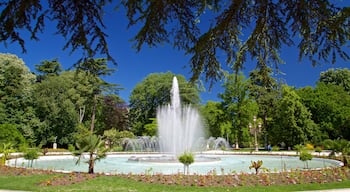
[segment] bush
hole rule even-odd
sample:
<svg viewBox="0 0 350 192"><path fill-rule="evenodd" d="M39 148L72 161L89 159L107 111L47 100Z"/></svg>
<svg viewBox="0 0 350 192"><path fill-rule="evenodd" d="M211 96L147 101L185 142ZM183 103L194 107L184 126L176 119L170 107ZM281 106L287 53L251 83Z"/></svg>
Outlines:
<svg viewBox="0 0 350 192"><path fill-rule="evenodd" d="M185 152L185 153L179 156L178 159L183 165L184 163L184 175L186 172L186 167L187 169L187 173L189 173L189 165L193 163L194 161L194 155L191 153Z"/></svg>
<svg viewBox="0 0 350 192"><path fill-rule="evenodd" d="M313 156L308 151L304 150L303 149L300 153L299 159L302 161L304 161L306 164L306 168L308 168L308 162L306 161L312 160Z"/></svg>
<svg viewBox="0 0 350 192"><path fill-rule="evenodd" d="M0 124L0 143L12 143L16 146L23 144L26 142L25 139L21 133L20 133L16 127L16 125L10 124Z"/></svg>
<svg viewBox="0 0 350 192"><path fill-rule="evenodd" d="M273 146L272 149L272 151L279 151L281 149L277 146Z"/></svg>
<svg viewBox="0 0 350 192"><path fill-rule="evenodd" d="M38 149L34 148L30 148L32 149L27 149L27 150L24 154L24 159L28 160L28 165L30 162L30 167L32 167L33 163L33 162L36 158L37 160L39 156L38 151Z"/></svg>
<svg viewBox="0 0 350 192"><path fill-rule="evenodd" d="M305 146L307 150L314 150L314 145L313 145L309 143L307 144L305 145L307 146Z"/></svg>

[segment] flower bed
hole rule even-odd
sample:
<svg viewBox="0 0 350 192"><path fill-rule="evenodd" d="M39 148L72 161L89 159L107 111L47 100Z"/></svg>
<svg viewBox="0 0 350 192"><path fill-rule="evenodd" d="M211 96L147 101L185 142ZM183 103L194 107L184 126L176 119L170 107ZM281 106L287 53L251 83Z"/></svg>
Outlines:
<svg viewBox="0 0 350 192"><path fill-rule="evenodd" d="M338 168L315 170L294 170L290 172L272 173L249 174L245 173L235 173L227 175L217 175L215 171L211 172L206 175L184 175L180 173L172 175L154 174L128 174L108 175L110 176L121 177L141 182L169 185L194 186L233 186L252 186L287 185L313 183L324 183L337 182L350 179L350 169L345 167L340 167ZM4 166L0 166L0 175L6 176L29 176L35 174L52 174L52 177L49 177L45 180L41 181L38 185L50 186L61 185L68 185L81 182L98 177L104 174L70 173L59 173L47 170L42 170L22 168L17 168Z"/></svg>

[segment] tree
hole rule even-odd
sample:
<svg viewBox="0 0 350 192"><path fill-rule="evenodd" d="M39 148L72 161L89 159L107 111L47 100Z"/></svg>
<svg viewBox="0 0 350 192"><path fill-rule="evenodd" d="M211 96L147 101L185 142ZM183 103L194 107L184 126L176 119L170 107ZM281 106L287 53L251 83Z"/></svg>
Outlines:
<svg viewBox="0 0 350 192"><path fill-rule="evenodd" d="M14 146L18 146L24 144L25 144L26 140L25 139L21 133L17 128L16 125L10 124L0 124L0 143L10 143Z"/></svg>
<svg viewBox="0 0 350 192"><path fill-rule="evenodd" d="M97 103L98 96L104 91L111 90L117 85L113 85L106 82L100 78L101 76L110 75L111 75L114 70L107 67L107 59L101 58L96 59L90 58L83 61L85 62L80 63L77 67L78 72L83 72L87 77L88 75L88 81L92 87L92 97L93 102L91 114L91 122L90 131L92 135L94 132Z"/></svg>
<svg viewBox="0 0 350 192"><path fill-rule="evenodd" d="M208 130L207 129L208 134L206 134L206 135L214 137L224 137L224 134L228 132L230 130L231 126L226 130L220 129L225 127L221 126L227 121L227 116L223 110L220 102L208 101L201 109L201 113L204 119L204 122Z"/></svg>
<svg viewBox="0 0 350 192"><path fill-rule="evenodd" d="M78 156L78 160L77 160L76 164L79 164L84 154L84 152L88 152L89 156L88 165L89 165L88 170L89 175L94 173L94 165L96 161L106 157L107 148L104 147L105 142L98 136L94 134L91 134L87 137L85 137L81 140L76 143L78 150L73 153L76 156Z"/></svg>
<svg viewBox="0 0 350 192"><path fill-rule="evenodd" d="M187 174L189 174L189 165L191 165L194 161L194 156L193 154L188 152L184 152L183 154L178 157L178 159L184 166L184 174L186 174L186 170L187 170Z"/></svg>
<svg viewBox="0 0 350 192"><path fill-rule="evenodd" d="M32 167L33 166L33 162L36 158L37 160L39 156L38 151L36 148L30 148L32 149L27 149L25 152L23 158L24 156L24 159L28 160L28 166Z"/></svg>
<svg viewBox="0 0 350 192"><path fill-rule="evenodd" d="M35 109L37 117L39 118L41 122L40 126L34 127L37 141L36 144L48 145L48 144L53 142L54 137L58 137L57 142L61 145L65 145L74 143L73 135L76 131L79 117L78 118L77 108L75 104L77 97L80 94L74 89L75 83L71 72L64 72L58 76L47 76L42 82L35 84L34 101Z"/></svg>
<svg viewBox="0 0 350 192"><path fill-rule="evenodd" d="M108 94L110 95L106 95L102 96L103 100L98 110L97 114L96 119L99 123L96 127L96 133L100 135L103 134L104 130L107 130L115 128L119 131L128 130L129 128L128 113L128 109L126 104L118 95L112 94Z"/></svg>
<svg viewBox="0 0 350 192"><path fill-rule="evenodd" d="M282 97L278 102L275 108L275 113L273 116L273 122L270 133L270 138L274 144L278 144L283 142L289 147L293 146L297 144L304 144L308 141L318 140L312 137L319 135L317 132L317 125L313 122L311 118L311 114L301 101L301 99L297 93L291 87L284 85L282 88Z"/></svg>
<svg viewBox="0 0 350 192"><path fill-rule="evenodd" d="M309 109L312 114L312 119L315 123L319 125L319 128L322 134L321 137L322 140L329 138L333 140L339 138L350 139L349 123L350 121L350 97L349 93L345 91L343 87L337 85L331 84L327 84L320 82L317 83L315 88L309 87L302 88L297 91L301 98L304 105Z"/></svg>
<svg viewBox="0 0 350 192"><path fill-rule="evenodd" d="M264 142L266 148L269 142L268 139L270 128L269 120L271 120L271 117L274 110L279 93L279 87L276 81L272 76L273 70L265 65L259 65L258 64L259 68L258 68L250 72L249 77L250 75L250 81L249 90L250 96L254 98L259 108L259 112L258 117L261 117L263 121L262 124L264 136L265 144Z"/></svg>
<svg viewBox="0 0 350 192"><path fill-rule="evenodd" d="M329 1L291 1L287 0L269 1L213 1L203 0L178 2L168 1L156 2L146 0L142 1L124 1L128 11L129 25L141 25L141 29L134 38L135 46L139 51L144 43L153 46L170 41L177 48L185 50L192 54L191 63L193 78L197 79L200 73L204 72L207 79L214 81L222 77L222 73L219 57L224 52L226 56L226 63L233 66L236 70L241 69L249 56L253 57L263 65L279 64L283 61L279 57L279 51L283 45L291 46L295 44L296 37L301 37L298 44L299 52L299 59L305 57L312 61L313 65L317 64L319 60L328 61L328 56L332 57L332 64L336 61L337 54L344 59L349 60L349 55L340 49L347 46L349 33L349 7L339 8ZM199 23L207 20L212 21L209 27L202 32ZM246 32L243 37L242 31Z"/></svg>
<svg viewBox="0 0 350 192"><path fill-rule="evenodd" d="M158 127L157 120L156 118L151 118L150 121L151 119L151 123L147 124L146 123L144 127L145 129L145 135L152 136L156 136L158 131Z"/></svg>
<svg viewBox="0 0 350 192"><path fill-rule="evenodd" d="M108 142L108 145L111 149L116 146L119 147L123 146L122 145L123 139L128 138L133 139L131 138L135 138L134 134L132 132L128 131L118 131L115 129L111 129L109 130L105 130L103 135L105 140Z"/></svg>
<svg viewBox="0 0 350 192"><path fill-rule="evenodd" d="M249 95L248 87L250 83L249 79L246 79L242 73L237 76L235 75L229 75L222 86L224 89L224 93L218 95L222 100L222 105L226 115L228 116L229 121L231 121L233 126L231 131L234 135L235 143L236 141L236 147L245 142L249 141L249 133L248 126L249 122L253 119L253 115L256 114L258 109L256 104Z"/></svg>
<svg viewBox="0 0 350 192"><path fill-rule="evenodd" d="M131 93L129 103L130 111L129 115L130 119L130 125L136 135L141 135L145 132L144 127L147 124L151 123L150 118L155 118L158 107L166 104L170 103L170 92L172 84L172 80L175 75L169 72L165 73L156 73L148 75L145 79L134 88ZM197 88L191 84L186 81L182 75L176 75L179 84L180 94L182 104L188 104L197 105L199 102L199 92Z"/></svg>
<svg viewBox="0 0 350 192"><path fill-rule="evenodd" d="M11 124L16 124L20 129L25 121L29 121L31 119L26 119L24 118L30 110L33 87L36 77L33 75L25 64L23 60L12 54L0 54L0 118L0 124L8 123ZM31 118L35 118L33 115Z"/></svg>
<svg viewBox="0 0 350 192"><path fill-rule="evenodd" d="M330 69L324 72L321 72L318 82L322 82L326 84L331 84L338 85L342 87L343 87L346 92L350 93L350 70L346 68L342 69Z"/></svg>
<svg viewBox="0 0 350 192"><path fill-rule="evenodd" d="M39 82L43 80L47 76L55 76L59 75L59 74L62 70L61 65L58 60L59 59L55 59L51 61L45 60L40 62L40 64L36 64L36 70L41 74L37 76L37 78Z"/></svg>
<svg viewBox="0 0 350 192"><path fill-rule="evenodd" d="M206 79L215 82L224 75L219 58L222 53L226 54L226 64L233 65L236 70L241 69L249 56L261 61L267 66L273 64L280 64L279 51L283 46L292 46L296 44L299 49L299 59L307 58L315 65L319 62L328 61L330 56L332 64L336 62L337 56L349 61L349 55L341 49L348 45L349 35L349 7L338 7L331 1L306 1L301 0L253 1L187 0L180 3L169 0L160 1L142 0L144 1L122 0L122 4L126 9L129 27L134 26L140 27L134 38L136 50L140 50L145 43L152 47L165 43L169 43L178 49L183 50L188 54L192 54L190 67L193 73L193 79L198 79L201 73L205 73ZM20 44L25 52L25 41L23 36L29 34L31 39L38 40L38 33L43 33L48 19L56 25L56 33L62 36L67 40L64 49L70 48L72 52L78 50L83 50L82 60L102 54L109 60L113 60L108 48L104 17L105 10L110 6L111 0L78 1L68 2L57 0L51 0L47 3L36 1L18 0L4 2L0 4L2 11L0 19L0 34L2 43L15 42ZM202 27L201 23L206 23L210 27Z"/></svg>
<svg viewBox="0 0 350 192"><path fill-rule="evenodd" d="M300 160L306 163L306 164L305 168L308 169L308 162L310 159L311 161L313 157L312 154L305 150L302 150L300 153L299 158Z"/></svg>

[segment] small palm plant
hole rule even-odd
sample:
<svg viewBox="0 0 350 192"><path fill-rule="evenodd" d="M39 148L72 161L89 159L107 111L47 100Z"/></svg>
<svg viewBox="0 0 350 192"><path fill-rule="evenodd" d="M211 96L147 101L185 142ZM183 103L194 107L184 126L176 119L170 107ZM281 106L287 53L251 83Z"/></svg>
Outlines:
<svg viewBox="0 0 350 192"><path fill-rule="evenodd" d="M11 153L15 152L15 150L13 148L13 144L11 143L3 143L3 145L1 149L0 148L0 153L3 153L2 157L1 155L0 165L4 165L10 154Z"/></svg>
<svg viewBox="0 0 350 192"><path fill-rule="evenodd" d="M256 172L257 175L259 173L259 169L262 168L263 161L261 160L257 160L259 161L251 161L251 165L249 166L249 170L250 169L254 168Z"/></svg>
<svg viewBox="0 0 350 192"><path fill-rule="evenodd" d="M96 161L106 157L106 153L108 149L104 147L105 142L101 139L101 137L94 134L90 134L90 135L81 139L76 145L78 150L73 153L76 156L78 156L78 161L77 159L76 164L79 164L81 159L83 156L85 152L89 154L89 159L87 162L89 166L88 171L89 175L94 173L94 165Z"/></svg>
<svg viewBox="0 0 350 192"><path fill-rule="evenodd" d="M194 161L194 156L193 154L188 152L184 152L183 154L178 157L178 159L184 166L184 174L186 174L186 168L187 170L187 174L189 174L189 165L193 163Z"/></svg>

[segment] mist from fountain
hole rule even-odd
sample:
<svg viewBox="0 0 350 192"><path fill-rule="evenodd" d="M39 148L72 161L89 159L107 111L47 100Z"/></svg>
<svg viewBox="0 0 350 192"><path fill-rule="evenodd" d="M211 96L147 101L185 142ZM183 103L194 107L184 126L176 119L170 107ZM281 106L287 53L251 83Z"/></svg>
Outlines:
<svg viewBox="0 0 350 192"><path fill-rule="evenodd" d="M180 99L180 94L178 82L176 77L173 78L171 93L171 103L165 106L159 107L157 113L158 133L160 145L160 151L164 153L170 153L176 155L180 154L186 151L194 151L199 150L200 146L197 145L200 138L203 138L204 134L201 118L197 110L189 105L182 106Z"/></svg>

